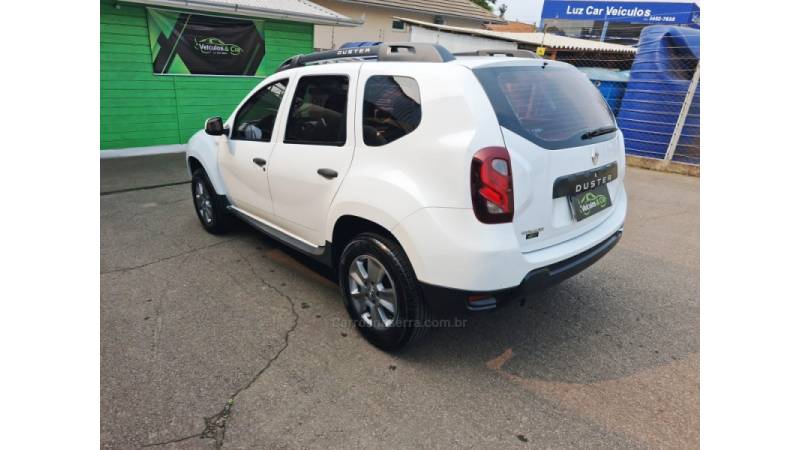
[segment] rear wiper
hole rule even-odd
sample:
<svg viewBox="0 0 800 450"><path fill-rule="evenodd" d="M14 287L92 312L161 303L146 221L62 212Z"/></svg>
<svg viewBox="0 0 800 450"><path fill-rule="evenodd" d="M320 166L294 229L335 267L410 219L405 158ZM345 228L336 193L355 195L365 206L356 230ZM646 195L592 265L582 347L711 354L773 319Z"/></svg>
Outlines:
<svg viewBox="0 0 800 450"><path fill-rule="evenodd" d="M602 135L615 132L618 129L614 126L608 126L606 127L601 127L587 132L580 136L584 140L596 137Z"/></svg>

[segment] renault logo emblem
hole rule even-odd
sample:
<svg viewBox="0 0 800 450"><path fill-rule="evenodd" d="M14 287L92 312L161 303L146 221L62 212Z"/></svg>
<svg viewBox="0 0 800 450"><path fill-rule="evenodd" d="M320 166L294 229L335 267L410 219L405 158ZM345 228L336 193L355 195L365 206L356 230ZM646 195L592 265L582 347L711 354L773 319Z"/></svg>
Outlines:
<svg viewBox="0 0 800 450"><path fill-rule="evenodd" d="M598 164L599 158L599 154L596 150L592 150L591 159L593 164L596 165Z"/></svg>

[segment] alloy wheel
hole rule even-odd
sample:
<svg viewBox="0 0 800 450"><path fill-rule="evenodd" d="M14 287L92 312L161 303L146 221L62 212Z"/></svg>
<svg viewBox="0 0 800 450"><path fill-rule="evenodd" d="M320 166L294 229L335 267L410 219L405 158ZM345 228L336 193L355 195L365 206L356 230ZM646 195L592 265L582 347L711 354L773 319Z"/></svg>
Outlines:
<svg viewBox="0 0 800 450"><path fill-rule="evenodd" d="M198 180L195 184L194 195L194 203L199 214L205 223L210 224L213 219L213 210L210 193L202 181Z"/></svg>
<svg viewBox="0 0 800 450"><path fill-rule="evenodd" d="M383 328L388 327L395 323L398 311L395 284L388 272L381 262L369 255L362 255L355 258L350 265L348 275L350 297L356 311L366 325L375 328Z"/></svg>

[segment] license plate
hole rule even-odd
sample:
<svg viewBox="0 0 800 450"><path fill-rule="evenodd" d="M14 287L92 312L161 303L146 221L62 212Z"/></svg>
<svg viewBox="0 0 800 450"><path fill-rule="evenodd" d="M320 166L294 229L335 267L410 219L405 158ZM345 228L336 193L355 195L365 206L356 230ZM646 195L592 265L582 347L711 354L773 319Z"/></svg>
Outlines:
<svg viewBox="0 0 800 450"><path fill-rule="evenodd" d="M603 184L598 187L593 189L569 195L568 199L573 215L576 221L580 221L608 208L612 205L607 185Z"/></svg>

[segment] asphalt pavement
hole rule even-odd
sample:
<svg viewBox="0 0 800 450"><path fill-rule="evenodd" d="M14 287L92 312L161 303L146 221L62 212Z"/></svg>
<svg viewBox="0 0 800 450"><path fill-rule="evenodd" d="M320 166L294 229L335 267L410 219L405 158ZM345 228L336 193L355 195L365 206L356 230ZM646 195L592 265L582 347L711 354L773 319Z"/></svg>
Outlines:
<svg viewBox="0 0 800 450"><path fill-rule="evenodd" d="M101 164L101 441L103 448L430 448L695 448L699 446L699 178L628 168L629 211L621 243L588 270L529 299L524 306L512 306L468 320L464 326L436 329L420 345L395 356L375 349L350 328L333 276L324 268L244 225L223 237L204 232L194 212L181 155L104 160Z"/></svg>

